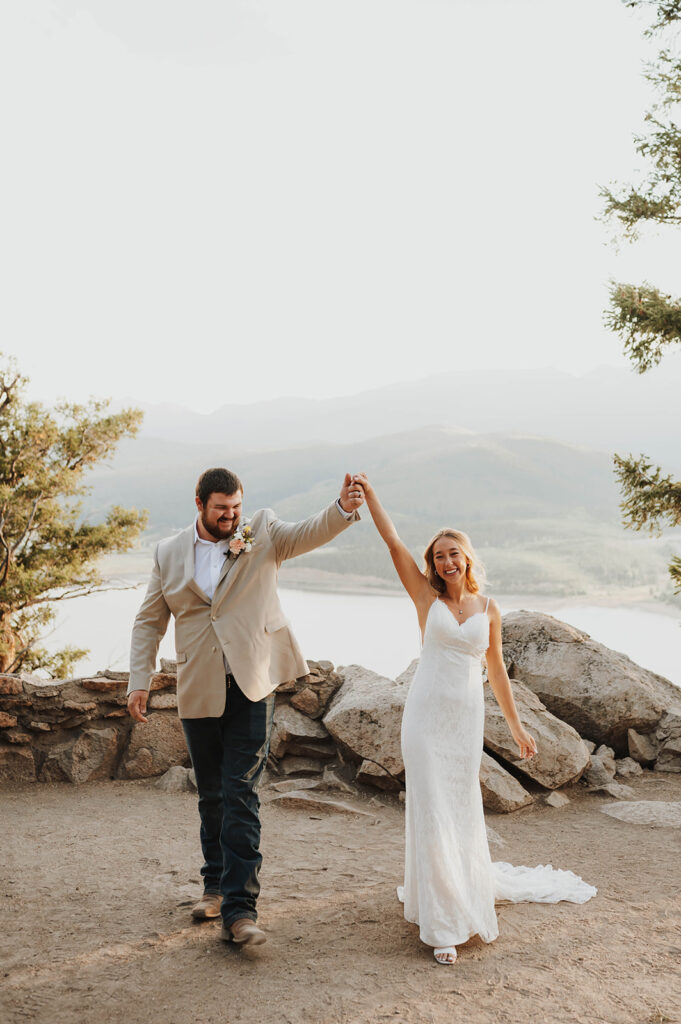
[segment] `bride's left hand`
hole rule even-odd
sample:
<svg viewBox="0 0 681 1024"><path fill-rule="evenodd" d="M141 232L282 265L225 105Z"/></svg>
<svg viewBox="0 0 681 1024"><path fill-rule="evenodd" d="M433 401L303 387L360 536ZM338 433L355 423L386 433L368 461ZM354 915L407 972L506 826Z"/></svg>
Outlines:
<svg viewBox="0 0 681 1024"><path fill-rule="evenodd" d="M537 745L533 736L521 725L516 728L511 730L513 737L519 748L521 758L525 759L533 757L537 752Z"/></svg>

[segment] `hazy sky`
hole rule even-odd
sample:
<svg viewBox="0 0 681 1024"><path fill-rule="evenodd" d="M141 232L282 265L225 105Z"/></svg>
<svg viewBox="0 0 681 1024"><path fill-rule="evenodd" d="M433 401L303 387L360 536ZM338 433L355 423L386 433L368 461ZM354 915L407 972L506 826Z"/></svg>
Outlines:
<svg viewBox="0 0 681 1024"><path fill-rule="evenodd" d="M608 279L648 279L678 295L681 240L658 233L618 254L605 244L610 232L594 219L600 208L597 185L632 176L633 139L651 97L640 70L652 47L642 39L642 17L616 0L194 0L23 0L2 5L0 36L2 167L0 348L17 355L38 399L100 395L180 402L198 410L290 394L326 397L426 375L437 369L550 365L579 372L621 360L620 343L601 326Z"/></svg>

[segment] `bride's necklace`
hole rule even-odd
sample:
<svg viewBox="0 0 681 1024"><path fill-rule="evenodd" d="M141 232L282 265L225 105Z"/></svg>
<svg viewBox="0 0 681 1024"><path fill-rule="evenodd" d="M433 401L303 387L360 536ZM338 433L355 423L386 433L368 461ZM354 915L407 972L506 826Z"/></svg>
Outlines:
<svg viewBox="0 0 681 1024"><path fill-rule="evenodd" d="M456 613L460 616L464 615L465 611L465 607L459 607L458 605L463 603L463 599L462 597L461 602L455 603L453 602Z"/></svg>

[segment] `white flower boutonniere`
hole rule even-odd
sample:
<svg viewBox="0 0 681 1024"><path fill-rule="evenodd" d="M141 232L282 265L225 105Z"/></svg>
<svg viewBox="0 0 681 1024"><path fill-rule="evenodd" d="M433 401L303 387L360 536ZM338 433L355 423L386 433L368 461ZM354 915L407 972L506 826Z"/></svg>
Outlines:
<svg viewBox="0 0 681 1024"><path fill-rule="evenodd" d="M229 543L229 551L235 558L243 551L250 552L254 544L253 530L248 524L238 528Z"/></svg>

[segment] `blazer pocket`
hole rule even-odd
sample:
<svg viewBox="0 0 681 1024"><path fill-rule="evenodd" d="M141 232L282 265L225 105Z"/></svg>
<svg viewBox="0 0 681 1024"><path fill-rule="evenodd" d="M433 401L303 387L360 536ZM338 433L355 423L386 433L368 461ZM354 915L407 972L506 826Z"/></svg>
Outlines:
<svg viewBox="0 0 681 1024"><path fill-rule="evenodd" d="M265 632L269 634L277 631L288 626L288 621L283 616L269 621L265 625Z"/></svg>
<svg viewBox="0 0 681 1024"><path fill-rule="evenodd" d="M187 654L183 652L176 652L176 664L183 664L187 662Z"/></svg>

